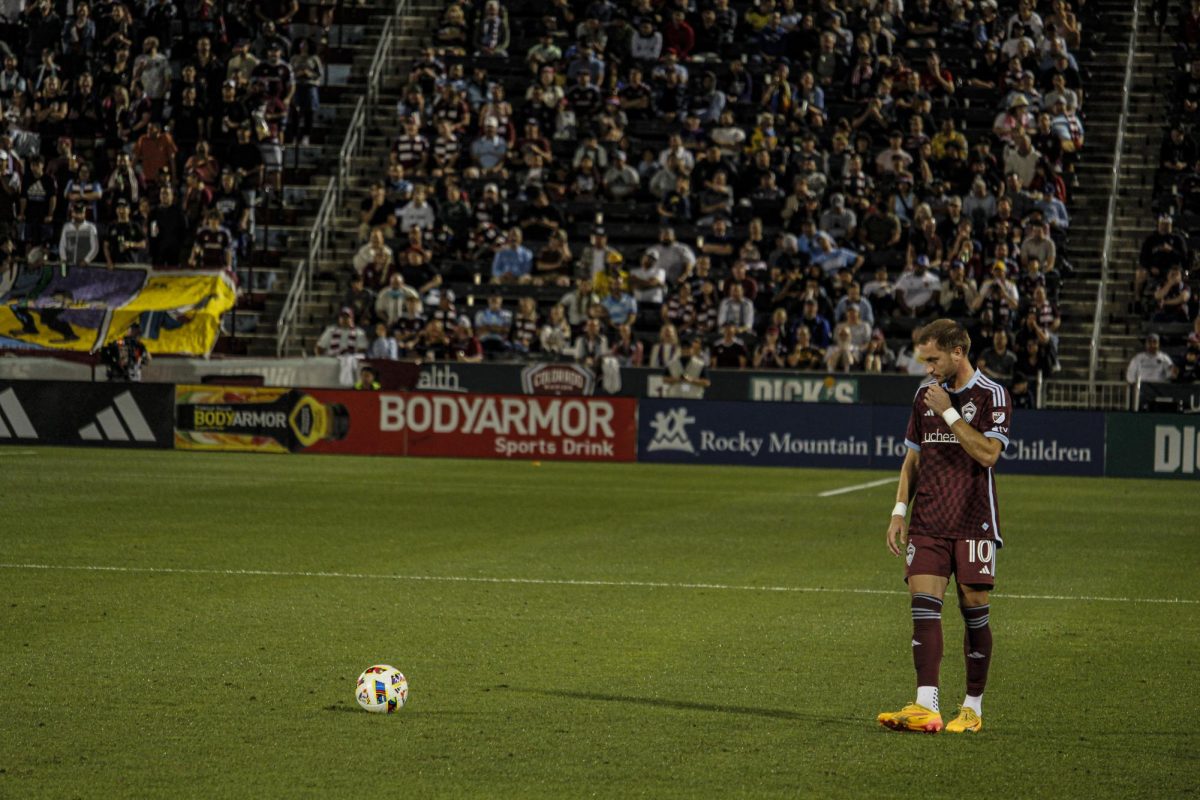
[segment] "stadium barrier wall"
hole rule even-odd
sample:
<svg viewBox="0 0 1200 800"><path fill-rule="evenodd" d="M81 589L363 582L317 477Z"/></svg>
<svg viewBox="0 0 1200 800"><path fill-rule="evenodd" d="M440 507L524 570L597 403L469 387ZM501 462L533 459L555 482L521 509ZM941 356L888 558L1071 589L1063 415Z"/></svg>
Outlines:
<svg viewBox="0 0 1200 800"><path fill-rule="evenodd" d="M0 380L0 445L58 445L365 454L421 456L817 467L895 469L904 455L903 438L911 406L692 400L648 398L355 391L227 386ZM1059 411L1017 411L1012 442L1003 455L1003 473L1195 479L1200 476L1200 418L1193 415Z"/></svg>
<svg viewBox="0 0 1200 800"><path fill-rule="evenodd" d="M173 442L174 387L169 385L42 381L0 381L0 445L25 445L38 444L170 449Z"/></svg>
<svg viewBox="0 0 1200 800"><path fill-rule="evenodd" d="M1142 382L1140 388L1139 411L1175 411L1193 414L1200 413L1200 384L1179 384Z"/></svg>
<svg viewBox="0 0 1200 800"><path fill-rule="evenodd" d="M465 393L622 396L629 397L661 397L668 393L664 370L642 367L623 367L607 381L588 368L572 363L505 364L497 363L472 364L440 362L422 365L415 387L417 391ZM718 370L706 373L712 383L703 394L703 400L748 401L780 401L849 404L907 404L921 382L918 377L903 375L831 375L790 371Z"/></svg>
<svg viewBox="0 0 1200 800"><path fill-rule="evenodd" d="M1107 417L1107 454L1105 474L1116 477L1167 478L1194 479L1200 478L1200 416L1193 415L1130 413L1109 413Z"/></svg>
<svg viewBox="0 0 1200 800"><path fill-rule="evenodd" d="M334 453L376 455L603 461L635 461L637 401L627 398L548 397L481 394L464 395L204 386L176 386L176 445L179 449Z"/></svg>
<svg viewBox="0 0 1200 800"><path fill-rule="evenodd" d="M646 399L640 402L638 448L640 462L804 467L897 469L905 454L904 435L912 406L884 406L798 405L787 403L726 402ZM1099 476L1105 473L1105 419L1101 412L1023 411L1016 416L1014 437L1004 454L1001 470L1008 473Z"/></svg>

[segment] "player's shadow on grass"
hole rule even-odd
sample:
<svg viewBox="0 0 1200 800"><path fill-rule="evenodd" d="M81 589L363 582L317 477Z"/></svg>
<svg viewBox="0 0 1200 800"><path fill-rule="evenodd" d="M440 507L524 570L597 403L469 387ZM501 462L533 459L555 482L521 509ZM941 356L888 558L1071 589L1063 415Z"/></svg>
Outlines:
<svg viewBox="0 0 1200 800"><path fill-rule="evenodd" d="M861 725L861 720L852 720L841 717L802 712L792 710L718 704L680 700L611 695L599 693L557 690L529 689L503 686L496 688L519 692L586 701L618 703L677 710L739 715L795 721L813 721L829 724Z"/></svg>

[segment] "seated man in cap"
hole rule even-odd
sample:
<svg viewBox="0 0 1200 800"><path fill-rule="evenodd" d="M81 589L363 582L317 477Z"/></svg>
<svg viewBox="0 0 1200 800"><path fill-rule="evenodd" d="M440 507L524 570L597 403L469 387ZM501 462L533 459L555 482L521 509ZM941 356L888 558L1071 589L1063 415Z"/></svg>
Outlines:
<svg viewBox="0 0 1200 800"><path fill-rule="evenodd" d="M1160 350L1160 342L1158 334L1152 333L1145 338L1145 350L1135 355L1131 360L1127 368L1126 375L1127 382L1131 384L1142 382L1164 383L1170 381L1175 373L1175 366L1170 356Z"/></svg>

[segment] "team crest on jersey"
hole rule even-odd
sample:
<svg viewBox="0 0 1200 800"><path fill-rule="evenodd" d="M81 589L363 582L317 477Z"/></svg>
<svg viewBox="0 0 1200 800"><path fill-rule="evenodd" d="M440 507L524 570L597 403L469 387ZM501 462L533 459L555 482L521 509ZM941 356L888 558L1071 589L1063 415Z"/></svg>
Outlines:
<svg viewBox="0 0 1200 800"><path fill-rule="evenodd" d="M992 415L993 423L998 425L1003 424L1006 418L1006 414L1003 412L993 412Z"/></svg>
<svg viewBox="0 0 1200 800"><path fill-rule="evenodd" d="M977 408L973 401L969 401L961 407L961 417L968 423L972 421L977 412Z"/></svg>
<svg viewBox="0 0 1200 800"><path fill-rule="evenodd" d="M911 542L907 545L906 552L906 564L910 567L915 556L915 546Z"/></svg>

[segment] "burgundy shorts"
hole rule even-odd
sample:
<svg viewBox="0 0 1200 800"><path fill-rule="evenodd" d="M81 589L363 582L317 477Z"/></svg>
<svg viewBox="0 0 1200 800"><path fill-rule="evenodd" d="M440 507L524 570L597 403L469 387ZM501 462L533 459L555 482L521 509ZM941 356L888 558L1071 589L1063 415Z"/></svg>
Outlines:
<svg viewBox="0 0 1200 800"><path fill-rule="evenodd" d="M956 539L938 538L922 535L910 535L906 553L905 581L912 575L935 575L948 578L953 574L959 584L995 586L996 542L989 539Z"/></svg>

